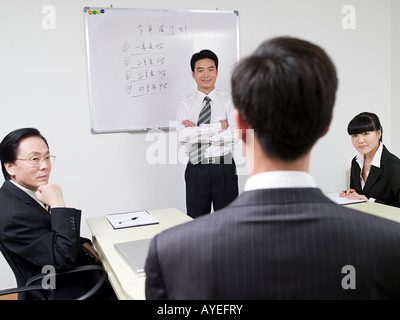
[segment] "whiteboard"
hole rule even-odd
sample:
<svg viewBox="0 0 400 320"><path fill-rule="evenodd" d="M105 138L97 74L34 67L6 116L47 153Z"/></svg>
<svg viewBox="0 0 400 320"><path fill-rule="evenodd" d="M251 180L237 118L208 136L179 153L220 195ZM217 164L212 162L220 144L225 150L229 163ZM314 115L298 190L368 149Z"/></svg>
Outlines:
<svg viewBox="0 0 400 320"><path fill-rule="evenodd" d="M203 49L209 49L216 53L219 59L219 72L216 84L216 89L230 92L230 81L231 71L239 58L239 38L238 11L153 10L106 8L85 8L84 10L87 52L91 125L91 133L126 132L175 127L176 111L180 100L197 89L190 67L190 59L193 54Z"/></svg>

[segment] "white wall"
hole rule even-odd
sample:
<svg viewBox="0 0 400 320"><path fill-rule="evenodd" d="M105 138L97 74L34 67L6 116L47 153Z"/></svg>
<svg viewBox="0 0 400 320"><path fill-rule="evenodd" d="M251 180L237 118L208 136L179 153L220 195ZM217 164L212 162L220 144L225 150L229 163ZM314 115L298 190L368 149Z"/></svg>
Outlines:
<svg viewBox="0 0 400 320"><path fill-rule="evenodd" d="M391 21L392 26L391 35L392 42L391 61L391 91L392 95L391 108L391 120L392 130L391 134L392 138L391 152L395 153L400 158L400 144L399 140L400 136L400 128L399 124L400 114L400 59L399 60L400 54L400 1L396 0L392 0Z"/></svg>
<svg viewBox="0 0 400 320"><path fill-rule="evenodd" d="M121 133L96 135L90 134L90 125L83 10L85 6L99 7L112 5L121 8L195 9L234 9L239 11L241 57L248 55L266 38L281 35L297 36L316 42L325 48L334 60L339 72L340 83L334 117L330 132L317 144L312 156L311 172L324 191L338 191L346 187L346 171L354 154L346 129L348 121L358 113L366 110L378 113L383 123L385 144L392 150L391 117L394 112L391 106L392 93L391 82L395 77L391 72L391 64L398 64L391 54L391 43L396 41L391 34L391 5L397 0L271 0L267 1L217 0L190 1L186 0L149 0L143 3L126 0L115 1L75 0L0 0L1 7L0 16L0 104L1 108L0 131L1 140L9 131L19 127L32 126L39 128L48 139L53 154L58 156L52 175L52 182L62 185L66 204L83 209L82 236L91 237L85 220L89 217L100 216L112 212L145 209L151 210L172 207L185 211L183 164L149 164L146 157L149 147L154 145L154 135ZM342 26L342 7L348 4L353 5L356 11L356 30L345 30ZM43 30L42 21L45 16L41 11L45 5L52 5L56 11L56 26L54 30ZM0 258L0 288L12 287L15 283L12 274L4 260ZM169 146L176 141L173 131L166 140ZM240 190L246 179L246 175L240 175ZM238 156L238 161L244 169L243 159ZM395 27L398 35L399 27L398 21ZM397 14L400 7L396 4Z"/></svg>

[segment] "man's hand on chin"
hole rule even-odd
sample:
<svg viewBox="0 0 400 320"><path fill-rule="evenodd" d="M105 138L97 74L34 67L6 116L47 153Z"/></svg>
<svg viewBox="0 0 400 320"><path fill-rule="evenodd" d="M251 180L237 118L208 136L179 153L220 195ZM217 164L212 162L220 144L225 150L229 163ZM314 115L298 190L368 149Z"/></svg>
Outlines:
<svg viewBox="0 0 400 320"><path fill-rule="evenodd" d="M47 184L39 187L38 188L36 192L36 195L40 201L46 204L52 208L57 207L65 207L65 203L63 199L63 194L60 186L59 186L55 184Z"/></svg>

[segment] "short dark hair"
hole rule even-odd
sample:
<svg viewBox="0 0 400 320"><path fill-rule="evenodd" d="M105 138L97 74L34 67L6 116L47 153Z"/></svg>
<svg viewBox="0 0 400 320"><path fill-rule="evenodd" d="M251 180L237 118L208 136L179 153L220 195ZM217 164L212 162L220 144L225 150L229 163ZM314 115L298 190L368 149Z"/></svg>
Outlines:
<svg viewBox="0 0 400 320"><path fill-rule="evenodd" d="M376 114L368 112L362 112L353 118L349 123L347 129L349 135L358 134L365 132L372 131L377 131L381 130L381 136L379 141L383 142L382 141L383 133L383 129L378 116Z"/></svg>
<svg viewBox="0 0 400 320"><path fill-rule="evenodd" d="M252 55L240 61L234 70L231 79L233 102L243 119L252 129L264 153L270 157L288 161L296 160L308 152L329 127L331 120L338 82L335 66L323 49L309 42L299 39L288 37L278 37L262 43Z"/></svg>
<svg viewBox="0 0 400 320"><path fill-rule="evenodd" d="M197 61L204 59L210 59L214 61L216 69L218 70L218 58L216 54L210 50L206 49L205 49L193 54L193 55L190 61L191 69L193 73L195 70L195 65Z"/></svg>
<svg viewBox="0 0 400 320"><path fill-rule="evenodd" d="M4 138L0 144L0 157L2 169L5 180L10 180L10 176L5 168L5 163L14 163L16 159L18 153L18 149L20 141L26 138L31 137L40 137L46 144L48 148L48 144L47 141L36 128L22 128L21 129L17 129L11 132Z"/></svg>

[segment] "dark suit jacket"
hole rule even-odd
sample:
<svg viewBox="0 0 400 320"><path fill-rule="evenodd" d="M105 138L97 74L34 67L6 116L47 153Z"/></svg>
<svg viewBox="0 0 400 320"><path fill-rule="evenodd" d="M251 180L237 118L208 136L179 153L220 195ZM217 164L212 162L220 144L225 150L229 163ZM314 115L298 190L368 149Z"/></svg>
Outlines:
<svg viewBox="0 0 400 320"><path fill-rule="evenodd" d="M55 208L51 210L51 215L29 195L9 181L5 181L0 191L0 247L10 259L13 266L21 276L17 281L18 286L26 285L20 278L27 280L34 275L41 273L43 266L48 265L55 267L56 271L60 271L88 263L80 244L89 240L80 237L80 227L81 211L71 208ZM76 276L74 281L68 280L67 287L62 283L56 282L56 299L68 299L72 297L76 297L79 292L85 292L79 290L82 285L80 276Z"/></svg>
<svg viewBox="0 0 400 320"><path fill-rule="evenodd" d="M365 196L375 198L377 203L381 203L394 206L400 207L400 159L388 151L384 145L381 160L381 167L379 168L372 166L363 190L361 187L360 176L361 169L356 161L356 157L352 159L350 184L350 188L355 189L357 193L365 195Z"/></svg>
<svg viewBox="0 0 400 320"><path fill-rule="evenodd" d="M335 204L315 188L267 189L245 192L225 208L212 214L162 232L152 240L145 268L146 274L146 295L148 299L359 299L381 298L400 299L400 224ZM344 289L350 283L355 280L356 289ZM355 273L346 270L347 265L355 267Z"/></svg>

